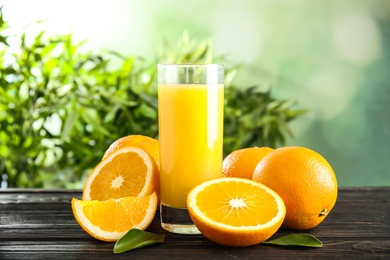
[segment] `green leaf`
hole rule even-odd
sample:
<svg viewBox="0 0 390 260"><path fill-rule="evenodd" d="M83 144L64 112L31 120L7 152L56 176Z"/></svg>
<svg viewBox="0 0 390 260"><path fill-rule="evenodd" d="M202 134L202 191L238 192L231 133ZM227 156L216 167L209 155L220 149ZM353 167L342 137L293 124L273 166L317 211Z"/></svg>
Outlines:
<svg viewBox="0 0 390 260"><path fill-rule="evenodd" d="M121 71L121 76L124 77L128 76L131 71L132 71L134 63L134 59L130 58L128 59L126 59L123 63Z"/></svg>
<svg viewBox="0 0 390 260"><path fill-rule="evenodd" d="M142 114L144 116L153 119L157 118L157 111L149 106L145 104L141 104L136 111Z"/></svg>
<svg viewBox="0 0 390 260"><path fill-rule="evenodd" d="M0 43L2 43L8 46L10 45L7 43L7 37L3 36L0 35Z"/></svg>
<svg viewBox="0 0 390 260"><path fill-rule="evenodd" d="M290 234L292 235L287 235L276 239L262 242L262 244L269 244L283 246L291 246L312 247L322 247L322 242L314 236L309 234Z"/></svg>
<svg viewBox="0 0 390 260"><path fill-rule="evenodd" d="M78 113L75 111L71 111L67 117L64 124L61 135L61 141L67 141L74 126L78 117Z"/></svg>
<svg viewBox="0 0 390 260"><path fill-rule="evenodd" d="M116 242L113 252L116 254L122 253L127 251L146 246L158 243L162 243L165 239L165 235L148 232L134 228L130 230L125 234L125 235Z"/></svg>

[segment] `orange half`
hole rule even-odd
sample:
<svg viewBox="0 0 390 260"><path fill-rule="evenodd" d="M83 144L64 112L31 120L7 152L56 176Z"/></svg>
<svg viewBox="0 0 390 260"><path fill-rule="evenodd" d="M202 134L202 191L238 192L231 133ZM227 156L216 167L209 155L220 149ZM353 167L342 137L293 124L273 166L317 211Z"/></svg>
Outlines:
<svg viewBox="0 0 390 260"><path fill-rule="evenodd" d="M96 166L87 179L84 188L82 198L84 200L101 200L101 201L113 198L115 199L130 196L142 197L155 192L159 195L159 170L153 158L146 152L143 149L134 147L125 147L119 149L104 159Z"/></svg>
<svg viewBox="0 0 390 260"><path fill-rule="evenodd" d="M278 194L268 187L252 180L241 178L220 178L205 182L196 187L188 194L187 201L187 205L191 218L201 233L211 240L219 244L229 246L247 246L257 244L264 241L273 235L280 227L284 219L286 212L285 206L283 200Z"/></svg>

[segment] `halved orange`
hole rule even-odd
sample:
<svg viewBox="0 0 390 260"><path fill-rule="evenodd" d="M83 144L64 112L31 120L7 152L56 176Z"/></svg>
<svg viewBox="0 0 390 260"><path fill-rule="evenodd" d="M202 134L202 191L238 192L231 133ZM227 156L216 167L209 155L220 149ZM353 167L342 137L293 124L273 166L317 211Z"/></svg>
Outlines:
<svg viewBox="0 0 390 260"><path fill-rule="evenodd" d="M268 187L249 179L228 177L226 178L220 178L204 182L190 191L187 197L187 205L190 216L196 226L203 235L209 239L221 245L238 247L252 245L260 243L272 236L280 227L284 219L286 212L285 206L283 200L278 194Z"/></svg>
<svg viewBox="0 0 390 260"><path fill-rule="evenodd" d="M125 197L118 199L111 199L104 201L98 201L94 200L88 201L79 200L75 198L72 199L72 209L74 217L81 227L89 234L99 240L112 242L116 241L124 235L128 231L133 228L137 228L143 230L149 226L155 215L157 208L157 197L155 193L149 195L144 197Z"/></svg>
<svg viewBox="0 0 390 260"><path fill-rule="evenodd" d="M84 188L82 198L84 200L101 200L101 201L113 198L115 199L130 196L142 197L150 194L154 192L159 195L159 170L153 158L146 152L143 149L134 147L125 147L119 149L104 159L96 166L87 179Z"/></svg>

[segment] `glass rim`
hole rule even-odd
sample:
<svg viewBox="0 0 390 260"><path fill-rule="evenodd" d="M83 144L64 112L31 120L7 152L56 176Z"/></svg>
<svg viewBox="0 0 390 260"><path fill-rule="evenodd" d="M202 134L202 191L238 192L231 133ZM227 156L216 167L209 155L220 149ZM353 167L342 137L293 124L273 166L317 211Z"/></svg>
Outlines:
<svg viewBox="0 0 390 260"><path fill-rule="evenodd" d="M214 63L212 64L199 64L189 63L187 64L184 63L180 64L158 64L157 70L158 72L158 80L159 84L220 84L224 84L224 71L225 69L223 65Z"/></svg>

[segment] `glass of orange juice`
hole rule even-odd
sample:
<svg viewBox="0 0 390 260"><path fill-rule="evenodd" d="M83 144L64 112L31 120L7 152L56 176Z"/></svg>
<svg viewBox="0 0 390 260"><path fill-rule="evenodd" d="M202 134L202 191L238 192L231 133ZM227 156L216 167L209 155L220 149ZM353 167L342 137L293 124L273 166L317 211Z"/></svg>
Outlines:
<svg viewBox="0 0 390 260"><path fill-rule="evenodd" d="M164 229L173 233L190 234L200 234L189 217L186 204L187 195L190 190L202 182L212 179L221 177L223 137L224 74L224 66L217 64L158 64L158 107L159 121L161 202L160 209L161 224Z"/></svg>

